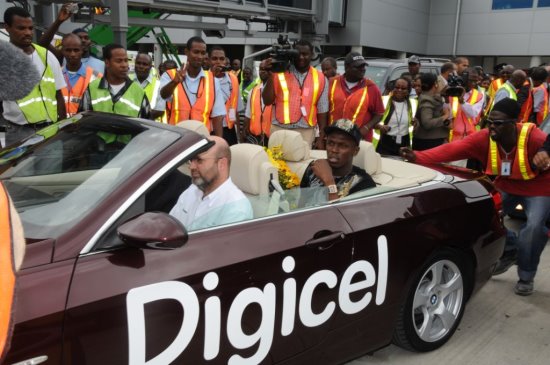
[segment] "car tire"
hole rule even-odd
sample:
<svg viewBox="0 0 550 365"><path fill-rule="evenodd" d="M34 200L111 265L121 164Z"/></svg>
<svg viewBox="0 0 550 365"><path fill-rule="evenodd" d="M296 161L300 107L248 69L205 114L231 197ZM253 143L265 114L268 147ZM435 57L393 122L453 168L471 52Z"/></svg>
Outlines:
<svg viewBox="0 0 550 365"><path fill-rule="evenodd" d="M445 249L436 253L425 263L412 284L406 299L400 310L399 316L393 338L395 344L407 350L421 352L431 351L440 347L449 340L459 325L472 286L473 273L471 261L461 252L450 249Z"/></svg>

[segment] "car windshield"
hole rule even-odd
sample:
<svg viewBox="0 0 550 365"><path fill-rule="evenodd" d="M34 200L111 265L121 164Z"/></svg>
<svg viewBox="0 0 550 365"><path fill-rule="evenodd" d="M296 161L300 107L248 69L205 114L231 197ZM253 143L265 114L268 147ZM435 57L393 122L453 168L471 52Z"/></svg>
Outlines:
<svg viewBox="0 0 550 365"><path fill-rule="evenodd" d="M366 72L365 76L375 82L380 90L383 91L385 87L384 88L384 83L386 72L387 74L388 69L387 67L379 66L370 66L370 65L366 68Z"/></svg>
<svg viewBox="0 0 550 365"><path fill-rule="evenodd" d="M73 223L78 221L142 166L179 138L180 134L126 119L110 118L107 122L104 115L83 116L80 121L68 121L48 127L16 147L3 150L0 154L0 177L8 191L22 220L26 237L36 239L55 238L67 231Z"/></svg>

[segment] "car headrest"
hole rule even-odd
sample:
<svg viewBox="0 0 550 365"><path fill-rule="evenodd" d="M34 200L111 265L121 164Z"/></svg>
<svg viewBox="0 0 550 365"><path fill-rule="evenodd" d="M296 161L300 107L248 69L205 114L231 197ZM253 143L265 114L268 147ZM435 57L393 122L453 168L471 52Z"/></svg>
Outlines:
<svg viewBox="0 0 550 365"><path fill-rule="evenodd" d="M284 160L294 162L301 161L309 158L310 148L299 132L290 130L280 130L273 132L269 138L269 148L271 149L275 146L281 146Z"/></svg>
<svg viewBox="0 0 550 365"><path fill-rule="evenodd" d="M377 153L373 144L369 142L362 140L359 145L360 149L357 155L354 157L353 162L354 165L363 169L370 175L375 175L381 172L381 156Z"/></svg>
<svg viewBox="0 0 550 365"><path fill-rule="evenodd" d="M185 120L187 121L182 121L176 124L177 127L179 127L193 131L203 136L208 137L210 136L210 133L207 128L202 122L194 120Z"/></svg>
<svg viewBox="0 0 550 365"><path fill-rule="evenodd" d="M269 158L263 147L256 145L243 143L231 146L231 158L230 175L233 183L245 193L253 195L261 195L269 193L269 182L272 177L278 180L278 174L277 170L269 160Z"/></svg>

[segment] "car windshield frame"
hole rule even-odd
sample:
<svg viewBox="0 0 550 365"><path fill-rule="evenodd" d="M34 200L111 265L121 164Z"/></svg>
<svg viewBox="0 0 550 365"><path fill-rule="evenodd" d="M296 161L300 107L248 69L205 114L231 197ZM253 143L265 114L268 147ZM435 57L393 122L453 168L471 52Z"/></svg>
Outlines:
<svg viewBox="0 0 550 365"><path fill-rule="evenodd" d="M0 155L0 178L8 191L22 220L26 238L32 241L59 237L70 229L75 223L80 221L142 167L164 150L181 138L179 133L135 120L114 117L107 120L105 115L92 115L58 125L47 133L40 131L35 135L15 146L3 151Z"/></svg>

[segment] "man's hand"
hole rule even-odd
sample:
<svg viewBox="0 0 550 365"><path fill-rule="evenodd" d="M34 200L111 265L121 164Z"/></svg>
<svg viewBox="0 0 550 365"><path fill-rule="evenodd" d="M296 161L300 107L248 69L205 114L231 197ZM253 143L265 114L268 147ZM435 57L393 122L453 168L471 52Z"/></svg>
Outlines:
<svg viewBox="0 0 550 365"><path fill-rule="evenodd" d="M173 81L176 84L183 82L187 72L188 65L186 62L186 64L182 66L179 70L176 71Z"/></svg>
<svg viewBox="0 0 550 365"><path fill-rule="evenodd" d="M550 157L546 151L540 151L534 156L533 161L533 162L540 171L545 171L549 169L550 167Z"/></svg>
<svg viewBox="0 0 550 365"><path fill-rule="evenodd" d="M408 147L401 147L400 150L400 156L409 161L410 162L414 162L416 159L416 155L414 151Z"/></svg>
<svg viewBox="0 0 550 365"><path fill-rule="evenodd" d="M76 3L65 3L60 9L57 17L57 21L60 23L62 23L69 19L71 15L71 13L69 10L69 8L75 4L76 6Z"/></svg>
<svg viewBox="0 0 550 365"><path fill-rule="evenodd" d="M320 159L313 161L311 166L312 168L312 172L322 181L325 186L334 185L335 183L334 178L332 173L332 169L329 164L327 159Z"/></svg>
<svg viewBox="0 0 550 365"><path fill-rule="evenodd" d="M378 124L376 128L377 129L378 129L381 135L385 135L386 134L391 130L391 127L389 125L379 124Z"/></svg>

